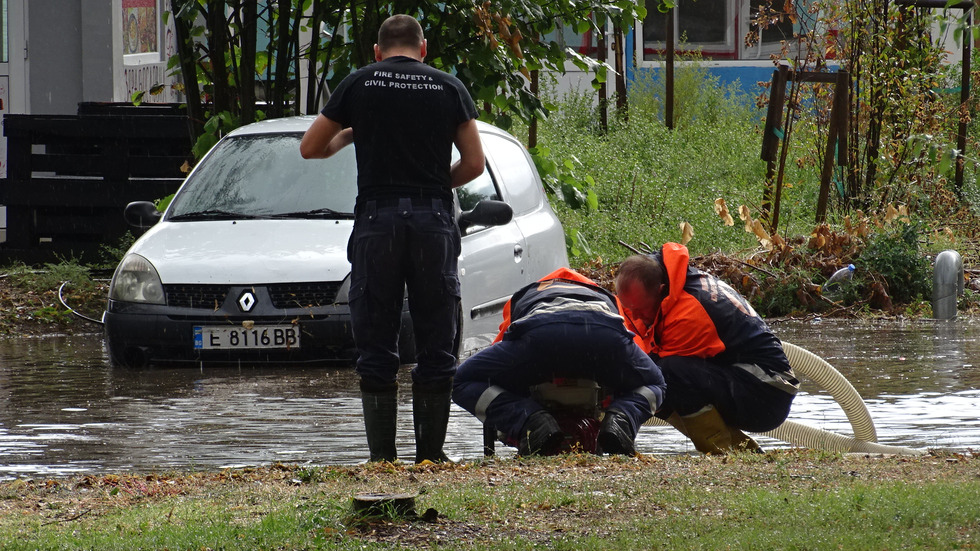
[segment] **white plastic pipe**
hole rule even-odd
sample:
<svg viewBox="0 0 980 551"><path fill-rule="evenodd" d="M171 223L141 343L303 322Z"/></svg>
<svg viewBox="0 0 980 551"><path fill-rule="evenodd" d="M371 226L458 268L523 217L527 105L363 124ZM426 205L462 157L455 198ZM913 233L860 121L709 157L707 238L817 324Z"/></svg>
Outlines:
<svg viewBox="0 0 980 551"><path fill-rule="evenodd" d="M843 409L854 431L854 437L849 437L788 420L775 429L760 434L803 447L841 452L875 453L909 455L923 455L925 452L908 448L878 444L874 423L863 400L851 384L830 364L815 354L799 346L783 341L782 345L792 368L797 375L806 377L828 392ZM651 425L667 425L666 421L653 417L644 424Z"/></svg>
<svg viewBox="0 0 980 551"><path fill-rule="evenodd" d="M959 253L954 250L947 250L940 253L936 256L934 267L932 300L933 318L947 320L956 318L957 313L957 297L964 292L964 271L962 259Z"/></svg>

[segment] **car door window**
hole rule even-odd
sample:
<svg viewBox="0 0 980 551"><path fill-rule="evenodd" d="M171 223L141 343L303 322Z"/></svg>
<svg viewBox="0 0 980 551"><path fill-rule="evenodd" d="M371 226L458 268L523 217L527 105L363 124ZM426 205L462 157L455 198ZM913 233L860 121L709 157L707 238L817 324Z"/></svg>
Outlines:
<svg viewBox="0 0 980 551"><path fill-rule="evenodd" d="M499 184L502 188L506 199L513 209L515 215L523 214L531 211L540 206L541 196L541 185L535 169L523 145L504 137L492 134L485 134L483 138Z"/></svg>
<svg viewBox="0 0 980 551"><path fill-rule="evenodd" d="M471 210L481 201L485 199L496 200L500 200L500 196L497 190L489 171L485 169L482 174L475 179L464 185L456 188L456 193L458 197L461 210L466 211Z"/></svg>

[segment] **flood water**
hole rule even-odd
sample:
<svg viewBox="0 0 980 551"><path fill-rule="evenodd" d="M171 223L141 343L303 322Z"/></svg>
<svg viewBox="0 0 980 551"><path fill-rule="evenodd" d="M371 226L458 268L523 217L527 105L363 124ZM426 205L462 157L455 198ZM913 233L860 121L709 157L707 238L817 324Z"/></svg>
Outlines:
<svg viewBox="0 0 980 551"><path fill-rule="evenodd" d="M100 334L0 340L0 479L128 471L207 470L281 462L295 464L355 464L367 458L356 376L350 368L174 368L133 371L109 368ZM874 420L879 442L921 450L980 451L980 320L960 319L951 321L772 321L773 330L784 340L813 351L838 369L863 397ZM789 419L846 436L854 435L843 411L829 395L804 380L803 391L795 401ZM482 456L482 428L476 419L454 405L445 450L452 459L474 459ZM637 439L638 450L650 454L692 453L691 444L670 427L644 426ZM399 413L399 454L408 460L413 457L410 392L403 392ZM767 448L790 447L785 443L760 436L760 443ZM402 372L402 389L410 388L407 370ZM513 455L513 450L497 445L500 456Z"/></svg>

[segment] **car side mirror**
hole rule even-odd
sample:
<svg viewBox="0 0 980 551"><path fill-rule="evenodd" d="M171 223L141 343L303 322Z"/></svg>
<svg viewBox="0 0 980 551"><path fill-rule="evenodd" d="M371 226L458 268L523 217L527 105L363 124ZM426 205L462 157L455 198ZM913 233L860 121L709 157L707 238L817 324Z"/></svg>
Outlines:
<svg viewBox="0 0 980 551"><path fill-rule="evenodd" d="M461 233L464 233L469 227L478 225L483 226L499 226L509 223L513 218L513 208L508 204L501 201L484 199L480 201L472 210L462 212L458 221Z"/></svg>
<svg viewBox="0 0 980 551"><path fill-rule="evenodd" d="M153 203L148 201L136 201L128 204L124 210L124 218L129 225L142 229L146 229L156 224L162 216Z"/></svg>

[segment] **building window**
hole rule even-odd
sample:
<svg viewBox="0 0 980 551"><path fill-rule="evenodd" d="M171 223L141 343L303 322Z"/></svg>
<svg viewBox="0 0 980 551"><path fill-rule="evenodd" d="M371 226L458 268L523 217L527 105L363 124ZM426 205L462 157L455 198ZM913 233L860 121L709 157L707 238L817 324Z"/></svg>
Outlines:
<svg viewBox="0 0 980 551"><path fill-rule="evenodd" d="M660 59L663 55L666 45L666 33L668 24L673 26L675 49L679 51L700 50L705 58L735 59L736 53L734 27L735 22L734 11L736 0L679 0L675 8L667 15L658 11L659 0L646 0L647 15L643 23L643 59L647 61Z"/></svg>
<svg viewBox="0 0 980 551"><path fill-rule="evenodd" d="M123 50L124 58L127 64L137 64L145 62L157 62L161 61L160 46L160 12L158 8L158 0L122 0L122 14Z"/></svg>
<svg viewBox="0 0 980 551"><path fill-rule="evenodd" d="M770 54L777 53L781 50L783 41L791 41L799 28L787 14L782 13L783 5L771 0L750 0L747 24L748 36L752 38L746 46L742 40L744 49L742 58L747 59L759 58L767 59ZM766 24L759 25L760 17L768 20Z"/></svg>
<svg viewBox="0 0 980 551"><path fill-rule="evenodd" d="M743 60L768 59L771 54L779 53L782 47L782 41L792 39L799 26L781 12L783 4L766 0L680 0L669 15L658 11L659 0L646 0L647 15L642 24L642 59L646 61L654 61L662 59L666 45L666 32L669 16L669 24L673 26L676 52L700 51L704 59L715 60ZM764 26L757 25L760 9L771 22ZM751 44L746 46L746 37L752 37Z"/></svg>
<svg viewBox="0 0 980 551"><path fill-rule="evenodd" d="M577 33L574 27L569 25L559 24L554 31L544 35L543 38L546 42L551 41L557 42L563 48L569 48L581 55L594 58L598 58L597 38L596 33L591 30L582 34Z"/></svg>

